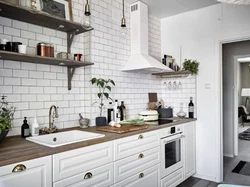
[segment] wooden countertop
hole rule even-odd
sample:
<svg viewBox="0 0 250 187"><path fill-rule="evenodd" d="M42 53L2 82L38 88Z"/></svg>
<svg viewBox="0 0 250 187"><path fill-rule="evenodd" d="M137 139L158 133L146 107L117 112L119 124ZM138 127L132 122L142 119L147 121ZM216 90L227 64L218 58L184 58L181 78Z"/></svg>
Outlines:
<svg viewBox="0 0 250 187"><path fill-rule="evenodd" d="M15 163L33 159L54 154L71 150L88 146L109 141L134 135L164 128L175 125L187 123L192 121L196 121L196 119L192 119L184 118L186 119L172 118L178 121L168 124L164 125L148 125L147 129L126 133L122 134L118 134L99 131L96 130L96 127L91 127L86 129L82 129L78 127L76 128L61 129L60 132L72 130L80 130L89 132L100 133L105 135L105 137L86 141L71 144L53 148L33 143L22 138L18 136L7 137L0 145L0 166L3 166Z"/></svg>

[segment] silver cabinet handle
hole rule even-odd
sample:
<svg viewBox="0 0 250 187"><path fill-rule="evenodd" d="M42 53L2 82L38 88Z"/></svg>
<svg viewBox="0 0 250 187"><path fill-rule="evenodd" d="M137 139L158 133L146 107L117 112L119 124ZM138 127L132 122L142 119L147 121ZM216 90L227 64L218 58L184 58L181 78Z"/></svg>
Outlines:
<svg viewBox="0 0 250 187"><path fill-rule="evenodd" d="M144 177L144 173L140 173L139 176L139 178L143 178Z"/></svg>
<svg viewBox="0 0 250 187"><path fill-rule="evenodd" d="M139 154L138 158L143 158L145 156L142 154L143 153Z"/></svg>
<svg viewBox="0 0 250 187"><path fill-rule="evenodd" d="M20 172L26 170L26 166L22 164L18 164L20 165L15 166L12 171L13 172Z"/></svg>
<svg viewBox="0 0 250 187"><path fill-rule="evenodd" d="M89 172L85 174L84 179L88 179L92 178L93 174L92 176L92 173Z"/></svg>
<svg viewBox="0 0 250 187"><path fill-rule="evenodd" d="M138 139L143 139L143 135L139 135Z"/></svg>

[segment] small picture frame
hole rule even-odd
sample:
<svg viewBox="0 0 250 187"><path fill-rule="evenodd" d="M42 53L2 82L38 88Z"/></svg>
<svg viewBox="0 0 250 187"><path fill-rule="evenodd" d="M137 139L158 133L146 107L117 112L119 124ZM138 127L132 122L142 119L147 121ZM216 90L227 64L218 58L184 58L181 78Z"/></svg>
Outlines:
<svg viewBox="0 0 250 187"><path fill-rule="evenodd" d="M63 19L70 20L68 21L73 21L72 10L72 1L70 0L38 0L36 1L40 1L40 11L47 13L51 15L59 17Z"/></svg>

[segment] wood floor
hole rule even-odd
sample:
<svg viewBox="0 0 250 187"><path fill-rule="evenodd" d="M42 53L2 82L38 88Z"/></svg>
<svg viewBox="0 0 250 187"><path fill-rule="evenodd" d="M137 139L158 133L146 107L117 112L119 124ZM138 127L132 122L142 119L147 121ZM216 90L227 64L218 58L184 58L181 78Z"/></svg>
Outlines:
<svg viewBox="0 0 250 187"><path fill-rule="evenodd" d="M189 178L185 181L176 187L217 187L219 184L209 181L196 178L192 177Z"/></svg>

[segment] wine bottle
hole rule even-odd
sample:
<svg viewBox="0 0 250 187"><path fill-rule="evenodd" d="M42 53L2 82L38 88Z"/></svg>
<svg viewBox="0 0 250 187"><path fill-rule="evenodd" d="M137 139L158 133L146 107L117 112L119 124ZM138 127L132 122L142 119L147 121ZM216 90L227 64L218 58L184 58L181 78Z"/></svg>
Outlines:
<svg viewBox="0 0 250 187"><path fill-rule="evenodd" d="M121 104L120 109L121 107L121 121L125 120L126 118L126 108L124 104L124 101L122 101Z"/></svg>
<svg viewBox="0 0 250 187"><path fill-rule="evenodd" d="M114 116L113 112L114 114L114 109L112 103L113 102L109 102L108 114L108 118L106 119L108 119L108 123L109 123L114 120Z"/></svg>
<svg viewBox="0 0 250 187"><path fill-rule="evenodd" d="M193 99L194 98L190 97L190 102L188 106L189 110L189 118L194 118L194 105L192 101Z"/></svg>

